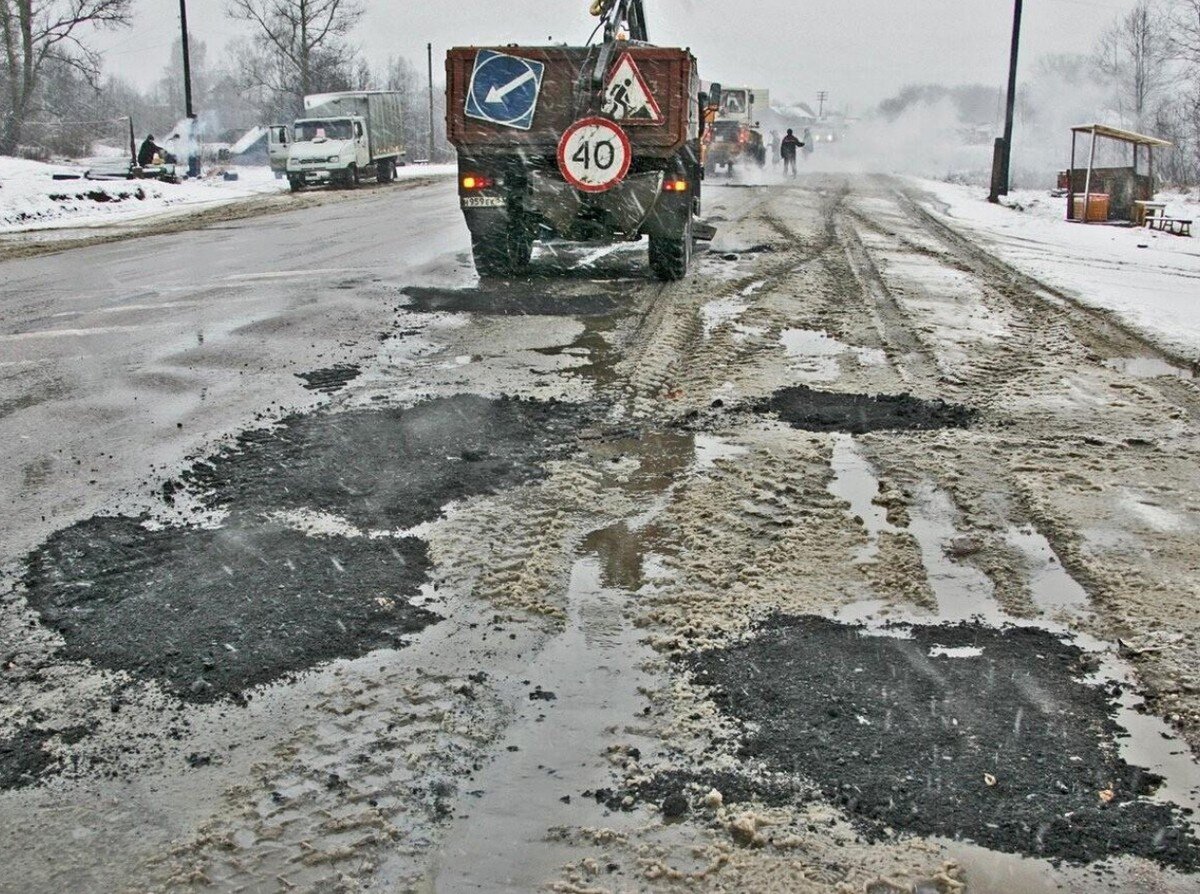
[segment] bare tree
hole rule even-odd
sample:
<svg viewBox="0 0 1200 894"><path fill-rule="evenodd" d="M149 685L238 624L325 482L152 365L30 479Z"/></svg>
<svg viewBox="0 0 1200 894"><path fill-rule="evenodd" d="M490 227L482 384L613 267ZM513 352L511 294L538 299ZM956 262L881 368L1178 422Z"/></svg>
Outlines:
<svg viewBox="0 0 1200 894"><path fill-rule="evenodd" d="M129 23L130 0L0 0L0 36L3 40L4 63L3 78L3 121L0 127L0 153L13 154L20 144L25 125L30 115L36 112L43 73L53 64L73 69L93 87L98 80L101 60L99 54L87 45L83 37L90 29L123 26Z"/></svg>
<svg viewBox="0 0 1200 894"><path fill-rule="evenodd" d="M345 46L345 38L361 17L364 9L357 0L229 0L228 13L233 18L250 23L254 30L250 44L239 52L240 66L252 86L261 86L281 97L291 96L293 101L286 104L295 107L295 98L332 88L327 82L334 71L343 79L353 71L353 65L341 65L343 54L355 55Z"/></svg>
<svg viewBox="0 0 1200 894"><path fill-rule="evenodd" d="M1194 76L1200 76L1200 0L1174 0L1171 11L1171 47L1174 55L1192 67Z"/></svg>
<svg viewBox="0 0 1200 894"><path fill-rule="evenodd" d="M1170 76L1169 69L1172 56L1169 19L1155 0L1138 0L1133 9L1119 18L1100 39L1097 62L1101 71L1111 79L1117 91L1117 109L1134 127L1142 127L1155 116L1157 103Z"/></svg>

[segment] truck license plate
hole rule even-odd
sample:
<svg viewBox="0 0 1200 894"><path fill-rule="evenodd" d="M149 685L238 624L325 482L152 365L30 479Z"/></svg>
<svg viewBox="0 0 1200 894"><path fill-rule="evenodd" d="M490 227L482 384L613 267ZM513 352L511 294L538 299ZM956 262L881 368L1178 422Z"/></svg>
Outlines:
<svg viewBox="0 0 1200 894"><path fill-rule="evenodd" d="M500 208L505 207L506 201L504 197L500 196L463 196L461 201L464 208Z"/></svg>

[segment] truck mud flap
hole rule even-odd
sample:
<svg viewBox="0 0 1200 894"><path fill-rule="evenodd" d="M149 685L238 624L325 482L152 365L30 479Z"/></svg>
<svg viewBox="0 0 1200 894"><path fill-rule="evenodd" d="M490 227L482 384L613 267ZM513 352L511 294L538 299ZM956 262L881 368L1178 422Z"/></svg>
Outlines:
<svg viewBox="0 0 1200 894"><path fill-rule="evenodd" d="M715 238L717 231L713 225L705 223L697 222L693 226L693 234L695 239L699 241L711 241Z"/></svg>
<svg viewBox="0 0 1200 894"><path fill-rule="evenodd" d="M640 232L662 195L663 173L657 171L630 176L607 192L591 194L584 199L579 192L557 176L540 172L532 172L530 178L531 193L530 206L533 211L543 216L560 233L568 232L585 205L598 209L612 220L614 228L627 234Z"/></svg>

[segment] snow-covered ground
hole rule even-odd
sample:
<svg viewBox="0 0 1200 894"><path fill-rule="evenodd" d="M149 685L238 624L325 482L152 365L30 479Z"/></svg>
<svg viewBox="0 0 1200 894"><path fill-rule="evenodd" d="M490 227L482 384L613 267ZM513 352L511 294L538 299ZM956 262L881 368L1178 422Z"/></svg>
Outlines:
<svg viewBox="0 0 1200 894"><path fill-rule="evenodd" d="M1046 191L1014 190L1005 206L988 204L984 189L922 179L914 181L937 201L928 205L954 226L1018 269L1085 303L1111 311L1162 345L1193 359L1200 359L1200 238L1186 238L1144 229L1077 224L1065 221L1065 198L1051 197ZM1160 195L1168 204L1168 215L1195 220L1200 227L1200 200L1176 193Z"/></svg>
<svg viewBox="0 0 1200 894"><path fill-rule="evenodd" d="M63 227L88 227L132 220L174 210L190 210L218 205L285 189L287 182L276 180L266 166L237 168L237 181L226 181L219 176L172 184L151 180L90 180L83 176L88 168L73 164L51 164L0 156L0 233ZM78 175L80 179L53 179L57 175Z"/></svg>
<svg viewBox="0 0 1200 894"><path fill-rule="evenodd" d="M241 166L228 169L237 173L238 180L226 181L218 174L193 181L172 184L151 180L90 180L83 177L88 168L81 164L51 164L0 156L0 233L73 227L91 227L114 223L127 223L168 212L194 211L287 190L287 180L277 179L266 166ZM427 176L451 176L455 170L454 165L413 165L397 170L399 180ZM110 159L92 160L96 171L114 170ZM76 175L79 179L53 179L57 175Z"/></svg>

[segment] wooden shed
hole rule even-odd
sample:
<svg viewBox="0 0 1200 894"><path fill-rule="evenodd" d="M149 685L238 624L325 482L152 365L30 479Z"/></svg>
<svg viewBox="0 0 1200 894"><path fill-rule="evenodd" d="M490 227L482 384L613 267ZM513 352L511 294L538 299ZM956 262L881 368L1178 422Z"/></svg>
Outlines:
<svg viewBox="0 0 1200 894"><path fill-rule="evenodd" d="M1138 202L1152 200L1154 193L1153 149L1173 146L1170 142L1159 138L1100 124L1089 124L1072 127L1071 165L1068 175L1067 220L1092 222L1121 221L1140 223ZM1100 140L1124 146L1130 162L1128 166L1121 165L1096 167L1097 145ZM1078 145L1081 134L1085 139L1087 150L1087 163L1085 167L1077 167Z"/></svg>

